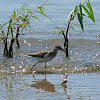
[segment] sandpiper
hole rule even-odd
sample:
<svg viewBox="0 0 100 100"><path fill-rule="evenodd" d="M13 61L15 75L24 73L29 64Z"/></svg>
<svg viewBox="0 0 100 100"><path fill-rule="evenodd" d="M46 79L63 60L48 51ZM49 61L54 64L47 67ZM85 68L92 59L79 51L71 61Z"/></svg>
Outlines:
<svg viewBox="0 0 100 100"><path fill-rule="evenodd" d="M45 62L45 69L46 67L46 63L50 61L55 58L55 57L57 54L58 50L60 50L64 51L64 50L61 46L57 44L53 49L49 50L40 51L33 53L26 53L25 55L31 56L36 59L37 63L35 63L31 69L32 70L34 66L38 64L38 63L42 63Z"/></svg>

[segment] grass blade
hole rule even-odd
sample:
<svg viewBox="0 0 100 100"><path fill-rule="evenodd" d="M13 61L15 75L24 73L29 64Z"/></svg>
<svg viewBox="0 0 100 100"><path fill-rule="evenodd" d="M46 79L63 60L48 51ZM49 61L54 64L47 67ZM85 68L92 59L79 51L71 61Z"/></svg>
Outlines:
<svg viewBox="0 0 100 100"><path fill-rule="evenodd" d="M87 4L87 6L90 12L90 17L94 23L95 21L94 15L91 5L89 1Z"/></svg>

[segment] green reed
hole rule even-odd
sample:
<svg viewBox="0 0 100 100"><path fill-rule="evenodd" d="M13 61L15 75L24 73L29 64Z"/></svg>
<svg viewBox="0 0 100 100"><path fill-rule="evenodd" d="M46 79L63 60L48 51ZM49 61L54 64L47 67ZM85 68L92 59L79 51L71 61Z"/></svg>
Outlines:
<svg viewBox="0 0 100 100"><path fill-rule="evenodd" d="M4 56L11 57L9 58L13 57L13 45L15 41L16 43L16 45L19 49L20 45L18 39L18 37L22 34L23 30L27 30L27 28L31 29L30 23L30 19L33 18L38 20L40 19L36 16L33 15L36 13L37 13L41 14L46 17L50 19L51 20L46 14L46 10L45 10L44 6L50 5L51 4L46 4L46 0L44 3L35 9L30 9L28 4L24 3L26 4L23 4L22 8L18 9L15 11L13 11L13 13L10 17L10 18L7 22L2 25L0 23L0 34L2 38L4 45L4 50L3 52ZM8 38L10 41L10 43L8 43ZM8 46L9 44L9 48Z"/></svg>
<svg viewBox="0 0 100 100"><path fill-rule="evenodd" d="M62 34L64 38L64 46L66 53L66 57L68 57L68 45L69 47L68 38L68 34L70 27L73 31L74 29L74 25L77 26L82 29L83 32L84 30L84 23L82 22L86 22L88 25L88 22L86 21L86 17L90 19L94 22L95 22L95 19L94 14L92 8L92 7L89 0L81 0L81 2L77 5L75 7L70 13L67 18L67 26L65 28L59 27L54 28L59 30L59 34ZM78 25L77 23L78 21Z"/></svg>

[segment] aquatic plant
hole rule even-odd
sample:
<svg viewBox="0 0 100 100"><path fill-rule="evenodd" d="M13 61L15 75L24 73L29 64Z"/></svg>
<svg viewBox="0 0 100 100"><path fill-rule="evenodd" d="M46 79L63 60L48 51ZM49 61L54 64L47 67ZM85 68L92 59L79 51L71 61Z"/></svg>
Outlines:
<svg viewBox="0 0 100 100"><path fill-rule="evenodd" d="M68 45L69 47L68 38L68 33L70 28L74 30L74 25L75 25L82 29L83 32L84 30L84 24L83 23L84 21L88 24L85 19L85 17L89 18L90 19L94 22L95 22L94 14L92 8L92 7L89 0L84 0L86 1L82 0L81 1L78 6L77 4L75 7L70 13L67 18L67 26L65 28L59 27L54 28L59 30L59 34L62 34L64 38L64 46L66 53L66 57L68 57ZM76 23L78 20L79 24Z"/></svg>
<svg viewBox="0 0 100 100"><path fill-rule="evenodd" d="M13 11L13 13L10 17L9 21L5 23L2 25L0 23L0 34L4 44L4 50L3 52L4 56L11 57L9 58L13 57L13 45L16 40L16 44L19 49L20 45L18 39L19 35L21 35L23 31L23 30L27 30L27 28L30 28L31 29L30 23L30 19L33 18L39 20L39 18L35 16L34 17L34 13L38 13L41 14L46 17L50 19L51 20L46 14L46 9L45 11L44 6L49 5L51 4L46 4L46 0L44 3L35 9L32 9L28 8L29 5L25 3L22 7L21 9L17 9L17 11ZM8 39L9 41L10 39L10 45L9 43ZM8 46L9 44L9 48Z"/></svg>

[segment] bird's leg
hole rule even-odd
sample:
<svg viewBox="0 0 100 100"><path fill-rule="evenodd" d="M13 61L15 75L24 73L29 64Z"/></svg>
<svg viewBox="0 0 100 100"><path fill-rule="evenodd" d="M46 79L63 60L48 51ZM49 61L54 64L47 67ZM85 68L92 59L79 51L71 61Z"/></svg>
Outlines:
<svg viewBox="0 0 100 100"><path fill-rule="evenodd" d="M46 61L45 64L45 72L44 70L45 73L45 77L46 75Z"/></svg>
<svg viewBox="0 0 100 100"><path fill-rule="evenodd" d="M46 61L45 63L45 70L46 68Z"/></svg>
<svg viewBox="0 0 100 100"><path fill-rule="evenodd" d="M38 61L36 64L35 63L31 69L31 72L33 68L37 63L38 65Z"/></svg>

